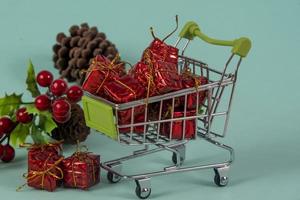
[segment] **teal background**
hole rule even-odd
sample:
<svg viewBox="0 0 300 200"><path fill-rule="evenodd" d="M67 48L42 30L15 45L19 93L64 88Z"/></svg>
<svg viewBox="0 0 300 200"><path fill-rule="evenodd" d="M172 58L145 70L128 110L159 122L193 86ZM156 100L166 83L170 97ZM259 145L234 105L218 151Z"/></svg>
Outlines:
<svg viewBox="0 0 300 200"><path fill-rule="evenodd" d="M216 187L213 182L213 170L198 171L152 178L152 199L241 199L245 200L260 199L300 199L300 160L299 153L300 149L299 106L300 94L299 89L300 17L300 0L278 1L246 1L230 0L226 1L204 0L161 1L157 0L145 1L138 0L118 1L114 0L74 1L53 0L49 1L33 0L0 0L0 91L1 97L6 92L23 92L25 88L25 74L29 57L39 69L47 69L57 74L53 67L51 49L57 33L61 31L66 32L70 25L85 22L99 27L119 48L122 57L132 63L138 60L142 51L151 40L148 28L153 25L158 36L164 37L174 26L174 15L179 14L181 28L186 21L195 20L206 34L221 39L232 39L242 36L248 36L253 42L253 48L242 64L235 96L228 135L223 141L236 149L236 160L231 169L229 186L222 188ZM24 188L23 192L15 192L16 187L23 184L22 174L27 171L26 150L18 149L15 161L9 164L0 163L0 199L82 199L135 199L135 182L125 181L115 185L109 184L105 177L107 173L102 173L102 183L87 191L60 188L53 193ZM135 148L120 145L93 131L86 143L90 150L101 154L104 161L124 155ZM222 67L231 49L223 47L213 47L196 40L187 51L188 56L201 59L215 66ZM225 156L222 151L218 151L202 141L198 140L189 143L186 165L201 161L205 162L222 160ZM147 170L170 164L170 154L162 153L138 160L124 166L124 170L130 172ZM66 156L71 154L73 147L66 147ZM176 37L167 41L173 45Z"/></svg>

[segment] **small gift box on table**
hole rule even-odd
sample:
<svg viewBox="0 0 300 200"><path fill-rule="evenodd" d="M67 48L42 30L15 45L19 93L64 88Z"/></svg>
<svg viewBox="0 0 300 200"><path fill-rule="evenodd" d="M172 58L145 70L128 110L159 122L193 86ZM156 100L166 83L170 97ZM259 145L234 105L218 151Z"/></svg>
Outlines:
<svg viewBox="0 0 300 200"><path fill-rule="evenodd" d="M87 152L76 152L71 156L67 158L62 161L62 167L64 175L63 179L63 183L65 187L79 188L85 190L96 184L100 182L100 156Z"/></svg>
<svg viewBox="0 0 300 200"><path fill-rule="evenodd" d="M182 120L176 120L172 122L174 123L169 122L165 122L161 123L160 128L160 134L166 136L169 138L171 133L171 139L183 139L184 133L185 135L184 139L191 139L195 138L196 128L196 119L186 119ZM180 118L184 117L184 112L182 111L175 110L173 114L173 118ZM196 111L194 110L192 111L186 111L186 117L194 116L196 115ZM170 119L171 113L170 111L168 115L165 119ZM171 123L172 125L172 131L171 128ZM185 126L184 128L184 124L185 122Z"/></svg>
<svg viewBox="0 0 300 200"><path fill-rule="evenodd" d="M51 192L55 190L60 184L63 177L63 173L61 167L61 162L63 159L63 157L59 155L55 152L44 151L44 152L34 154L29 157L28 162L28 173L25 177L27 180L27 185L34 188L46 190Z"/></svg>
<svg viewBox="0 0 300 200"><path fill-rule="evenodd" d="M45 161L40 161L36 162L36 161L31 162L28 172L27 177L26 175L28 187L29 186L37 189L41 189L46 190L51 192L55 190L60 184L60 180L63 178L63 174L59 164L62 160L62 157L59 157L55 156ZM38 166L38 168L34 169L35 167L32 166Z"/></svg>

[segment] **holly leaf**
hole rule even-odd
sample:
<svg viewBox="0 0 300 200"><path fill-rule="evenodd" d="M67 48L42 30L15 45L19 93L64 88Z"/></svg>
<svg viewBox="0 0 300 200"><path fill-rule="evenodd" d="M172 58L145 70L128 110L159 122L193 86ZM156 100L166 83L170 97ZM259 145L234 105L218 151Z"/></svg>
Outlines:
<svg viewBox="0 0 300 200"><path fill-rule="evenodd" d="M40 116L40 121L39 125L41 129L45 131L47 133L51 134L53 129L54 129L58 126L57 125L52 118L52 116L49 117L49 115L45 113L41 113Z"/></svg>
<svg viewBox="0 0 300 200"><path fill-rule="evenodd" d="M40 128L34 124L33 124L31 132L31 135L32 139L35 144L46 144L47 142L43 134L42 130L38 129Z"/></svg>
<svg viewBox="0 0 300 200"><path fill-rule="evenodd" d="M20 106L22 102L22 94L18 95L14 93L10 95L5 94L5 97L1 98L0 99L0 116L7 115L9 115L10 114Z"/></svg>
<svg viewBox="0 0 300 200"><path fill-rule="evenodd" d="M34 114L32 115L38 114L41 112L36 108L34 104L30 104L26 106L26 111L30 114Z"/></svg>
<svg viewBox="0 0 300 200"><path fill-rule="evenodd" d="M30 59L27 71L27 80L26 78L27 89L31 94L33 98L38 97L36 96L40 95L40 92L37 85L35 75L34 67L31 61Z"/></svg>
<svg viewBox="0 0 300 200"><path fill-rule="evenodd" d="M57 126L57 125L52 118L52 114L48 111L40 111L33 105L28 105L26 108L28 113L31 114L38 115L39 117L39 128L43 130L45 132L51 134L52 130L56 128Z"/></svg>
<svg viewBox="0 0 300 200"><path fill-rule="evenodd" d="M30 128L32 125L32 123L28 124L23 124L19 123L11 133L10 136L10 141L13 146L16 146L20 144L25 143L27 137L30 133Z"/></svg>

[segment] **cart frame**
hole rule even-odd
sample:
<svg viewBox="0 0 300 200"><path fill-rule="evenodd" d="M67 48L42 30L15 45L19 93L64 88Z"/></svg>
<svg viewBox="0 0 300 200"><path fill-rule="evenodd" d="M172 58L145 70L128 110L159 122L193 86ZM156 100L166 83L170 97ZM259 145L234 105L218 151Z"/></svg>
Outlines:
<svg viewBox="0 0 300 200"><path fill-rule="evenodd" d="M231 164L234 160L234 149L215 140L215 138L226 136L227 127L239 68L243 57L246 57L251 47L251 43L249 39L243 37L232 41L217 40L210 38L202 33L196 22L188 22L183 28L175 45L177 47L182 38L187 39L179 59L178 69L180 72L187 67L191 69L193 74L204 76L209 80L208 84L202 85L197 88L190 88L158 96L148 98L146 104L144 99L122 104L115 104L104 99L88 93L83 97L83 104L86 121L88 126L95 129L120 143L128 145L142 145L145 147L140 150L135 151L130 155L105 162L101 162L100 166L104 169L108 171L107 176L108 180L112 183L116 183L123 179L135 180L136 184L136 194L139 198L144 199L148 198L151 193L151 189L150 178L154 176L165 175L173 173L190 171L213 168L215 173L214 182L219 186L226 186L228 182L228 172ZM174 139L172 135L172 128L173 123L180 120L183 122L183 131L188 120L195 120L195 126L196 133L194 139L198 137L229 153L228 159L223 162L189 166L183 166L185 158L186 144L191 138L186 138L184 130L182 139ZM232 46L232 53L225 65L223 71L219 71L213 68L209 67L206 63L184 56L184 53L191 40L196 36L209 43L217 45L228 46ZM173 153L172 160L174 164L166 167L161 170L147 173L128 175L122 173L122 162L128 161L135 158L159 152L165 150ZM137 106L145 105L145 118L147 120L148 104L160 102L159 115L159 119L140 123L134 123L134 112ZM197 93L196 114L193 116L187 116L187 96ZM118 111L127 109L131 109L131 123L124 125L118 125ZM177 98L184 97L184 112L183 117L174 118L174 105ZM172 100L172 109L170 119L162 119L162 105L165 100ZM225 117L223 130L219 133L212 130L214 118L221 116ZM224 91L229 88L228 104L225 111L219 111L219 107ZM160 134L160 127L162 123L171 123L169 136ZM240 56L232 74L226 72L235 55ZM207 99L203 105L199 105L199 92L207 91ZM133 133L135 126L144 126L144 134ZM130 132L125 134L119 133L119 128L129 128ZM105 121L99 125L101 120ZM202 108L204 112L200 112Z"/></svg>

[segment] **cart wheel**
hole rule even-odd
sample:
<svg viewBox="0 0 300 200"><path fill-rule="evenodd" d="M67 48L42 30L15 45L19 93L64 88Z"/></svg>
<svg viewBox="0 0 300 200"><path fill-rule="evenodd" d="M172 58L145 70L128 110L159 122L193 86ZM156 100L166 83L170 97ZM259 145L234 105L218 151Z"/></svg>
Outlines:
<svg viewBox="0 0 300 200"><path fill-rule="evenodd" d="M108 179L110 183L118 183L121 179L121 177L111 172L108 172L107 175L107 179Z"/></svg>
<svg viewBox="0 0 300 200"><path fill-rule="evenodd" d="M214 169L215 172L214 181L217 186L222 187L226 186L228 183L228 177L226 176L220 176L220 175L217 169Z"/></svg>
<svg viewBox="0 0 300 200"><path fill-rule="evenodd" d="M137 196L141 199L147 199L151 194L151 188L142 188L138 185L137 184L136 189L135 191Z"/></svg>
<svg viewBox="0 0 300 200"><path fill-rule="evenodd" d="M172 158L173 163L176 164L177 164L177 157L176 153L173 153ZM180 157L180 164L181 166L184 162L184 158L182 157Z"/></svg>

